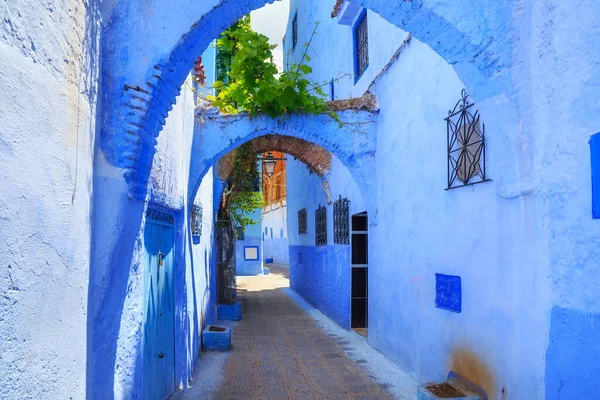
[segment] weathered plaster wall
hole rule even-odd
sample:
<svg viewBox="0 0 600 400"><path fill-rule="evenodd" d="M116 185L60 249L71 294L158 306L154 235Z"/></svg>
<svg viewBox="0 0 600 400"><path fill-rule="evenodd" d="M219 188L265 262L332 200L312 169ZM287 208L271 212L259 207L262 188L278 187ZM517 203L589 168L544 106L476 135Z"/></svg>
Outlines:
<svg viewBox="0 0 600 400"><path fill-rule="evenodd" d="M88 278L90 263L90 217L98 83L99 35L99 17L96 3L85 1L50 1L12 0L1 4L2 21L0 28L0 183L0 238L4 251L0 267L0 399L30 399L85 398L86 382L86 348L88 304Z"/></svg>
<svg viewBox="0 0 600 400"><path fill-rule="evenodd" d="M186 236L185 247L185 274L184 285L179 286L182 303L182 307L179 321L180 331L176 332L182 340L178 340L177 359L177 370L181 372L176 383L184 386L188 383L197 360L201 345L201 332L203 327L214 322L216 318L216 302L215 291L211 289L216 287L216 270L215 255L213 251L215 243L213 203L215 199L213 188L214 184L214 173L212 168L205 176L197 193L194 204L201 205L203 210L202 225L202 236ZM189 214L191 208L191 204L187 209Z"/></svg>
<svg viewBox="0 0 600 400"><path fill-rule="evenodd" d="M263 261L267 259L273 259L274 263L285 265L289 265L289 245L287 219L287 199L281 201L270 205L263 209L262 220L262 224L268 230L263 232L263 251L264 249Z"/></svg>
<svg viewBox="0 0 600 400"><path fill-rule="evenodd" d="M175 250L174 265L175 287L175 339L176 385L187 385L200 348L200 336L203 325L215 318L215 305L210 290L214 282L214 272L212 224L214 206L212 169L208 170L200 184L198 192L188 193L191 148L195 123L194 110L196 100L190 80L183 88L159 138L148 185L148 203L129 199L122 177L123 170L117 170L107 166L102 159L97 160L96 185L97 189L96 204L104 206L96 208L95 242L96 254L94 258L96 268L92 276L94 321L93 362L93 384L90 389L92 398L140 398L142 391L142 355L144 282L145 266L143 260L144 220L141 216L145 207L157 207L175 215ZM190 200L203 206L203 236L198 240L190 236L189 219L191 208ZM111 220L121 221L116 232L102 221ZM115 247L115 252L106 257L101 250Z"/></svg>
<svg viewBox="0 0 600 400"><path fill-rule="evenodd" d="M509 180L520 182L525 176L509 176L511 169L502 169L503 161L515 157L502 134L517 128L503 115L483 111L482 120L486 125L487 153L487 175L494 181L475 186L446 191L446 125L443 119L459 98L463 86L450 66L424 45L414 40L374 89L382 104L379 122L377 172L394 180L379 180L377 193L379 217L370 237L370 343L422 381L443 379L449 370L455 370L483 387L491 398L543 398L544 355L547 344L549 297L548 266L538 251L540 240L536 204L532 195L503 196ZM462 313L456 314L435 307L435 273L461 276L462 282ZM398 92L410 102L397 102Z"/></svg>
<svg viewBox="0 0 600 400"><path fill-rule="evenodd" d="M530 110L523 116L533 133L535 185L546 242L545 253L550 269L553 309L549 317L551 322L548 351L546 358L546 397L550 399L571 398L584 396L595 397L600 387L598 380L590 377L600 374L600 352L597 345L600 336L595 324L600 316L597 288L600 283L600 221L591 219L591 174L589 137L600 130L600 124L595 117L600 111L600 43L593 39L600 34L600 1L595 1L564 4L558 1L535 2L531 6L531 40L527 43L529 50L526 54L530 75L526 76L521 70L515 76L515 83L526 93L522 86L529 84L531 95Z"/></svg>

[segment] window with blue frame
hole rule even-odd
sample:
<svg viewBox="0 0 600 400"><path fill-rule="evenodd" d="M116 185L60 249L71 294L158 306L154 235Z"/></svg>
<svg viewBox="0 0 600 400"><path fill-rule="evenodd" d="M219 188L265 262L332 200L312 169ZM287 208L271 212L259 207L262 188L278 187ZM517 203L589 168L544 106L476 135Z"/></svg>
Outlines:
<svg viewBox="0 0 600 400"><path fill-rule="evenodd" d="M354 44L355 76L355 81L358 81L369 65L368 42L368 33L367 12L364 10L355 25L353 30L354 34Z"/></svg>
<svg viewBox="0 0 600 400"><path fill-rule="evenodd" d="M335 81L333 78L330 82L329 86L330 92L330 100L333 101L335 100Z"/></svg>
<svg viewBox="0 0 600 400"><path fill-rule="evenodd" d="M298 40L298 15L296 11L292 24L292 50L295 50Z"/></svg>

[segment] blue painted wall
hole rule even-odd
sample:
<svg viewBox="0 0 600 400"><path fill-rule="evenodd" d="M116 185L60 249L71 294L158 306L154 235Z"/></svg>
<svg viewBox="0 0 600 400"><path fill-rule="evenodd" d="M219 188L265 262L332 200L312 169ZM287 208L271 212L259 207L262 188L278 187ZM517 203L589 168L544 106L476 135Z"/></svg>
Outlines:
<svg viewBox="0 0 600 400"><path fill-rule="evenodd" d="M262 222L261 224L262 209L257 209L249 215L249 218L259 223L246 226L244 234L244 240L240 240L236 241L236 275L257 275L262 274L263 259L262 242ZM250 246L254 246L258 247L258 260L246 260L244 248Z"/></svg>
<svg viewBox="0 0 600 400"><path fill-rule="evenodd" d="M547 400L574 399L592 399L591 394L600 392L600 345L600 314L581 312L570 309L554 307L551 314L550 341L546 357L546 373L545 380Z"/></svg>
<svg viewBox="0 0 600 400"><path fill-rule="evenodd" d="M94 319L90 329L89 380L88 390L96 398L141 398L143 383L141 371L144 362L141 350L143 313L144 269L142 258L144 227L143 213L147 202L131 200L124 192L122 175L100 159L97 163L96 192L95 203L105 205L94 212L95 221L93 262L97 266L91 275L90 312ZM190 163L189 152L191 148L195 124L194 109L196 100L190 79L184 88L168 118L156 146L148 187L150 204L173 214L175 218L174 268L175 284L175 386L188 384L198 357L202 327L215 319L216 306L214 302L215 274L213 223L214 217L213 174L210 168L200 183L198 192L188 193L188 183ZM203 206L203 236L195 241L190 234L189 220L192 201ZM118 220L116 227L108 226L106 220ZM122 331L132 332L128 335L120 335ZM105 251L112 246L115 252Z"/></svg>
<svg viewBox="0 0 600 400"><path fill-rule="evenodd" d="M342 327L348 329L350 328L350 304L351 297L350 250L348 246L335 245L321 246L306 246L292 245L290 249L290 287L315 307Z"/></svg>
<svg viewBox="0 0 600 400"><path fill-rule="evenodd" d="M351 281L351 250L350 245L334 244L333 229L333 208L323 187L323 182L315 173L311 174L304 164L290 158L287 164L287 216L290 262L290 286L307 301L344 328L350 329ZM365 206L356 184L348 171L337 158L333 157L327 180L333 199L341 195L350 199L350 214L365 211ZM327 209L327 231L328 241L326 246L315 246L315 211L320 205L325 205ZM305 207L307 211L307 233L298 235L298 211Z"/></svg>

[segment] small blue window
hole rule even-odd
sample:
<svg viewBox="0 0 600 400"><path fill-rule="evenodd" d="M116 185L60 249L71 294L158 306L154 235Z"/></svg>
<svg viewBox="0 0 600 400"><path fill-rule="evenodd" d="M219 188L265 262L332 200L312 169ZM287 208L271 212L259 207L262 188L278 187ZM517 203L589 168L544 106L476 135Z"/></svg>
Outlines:
<svg viewBox="0 0 600 400"><path fill-rule="evenodd" d="M360 16L353 29L354 37L354 49L355 71L355 82L357 82L366 70L369 64L368 33L367 13L365 8Z"/></svg>
<svg viewBox="0 0 600 400"><path fill-rule="evenodd" d="M330 82L330 99L331 101L335 100L335 81L333 78Z"/></svg>
<svg viewBox="0 0 600 400"><path fill-rule="evenodd" d="M270 228L270 234L271 240L273 237L273 230L274 229Z"/></svg>
<svg viewBox="0 0 600 400"><path fill-rule="evenodd" d="M591 137L590 142L591 152L592 186L592 211L594 219L600 219L600 132Z"/></svg>
<svg viewBox="0 0 600 400"><path fill-rule="evenodd" d="M298 15L296 11L292 24L292 50L295 50L298 40Z"/></svg>

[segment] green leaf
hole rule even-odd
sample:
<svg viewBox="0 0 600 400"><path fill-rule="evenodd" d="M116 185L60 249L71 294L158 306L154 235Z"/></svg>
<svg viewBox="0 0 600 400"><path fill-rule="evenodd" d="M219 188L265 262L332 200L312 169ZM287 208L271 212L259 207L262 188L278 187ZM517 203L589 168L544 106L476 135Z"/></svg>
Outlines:
<svg viewBox="0 0 600 400"><path fill-rule="evenodd" d="M309 66L305 64L303 64L299 66L299 69L305 74L309 74L313 72L312 68Z"/></svg>

